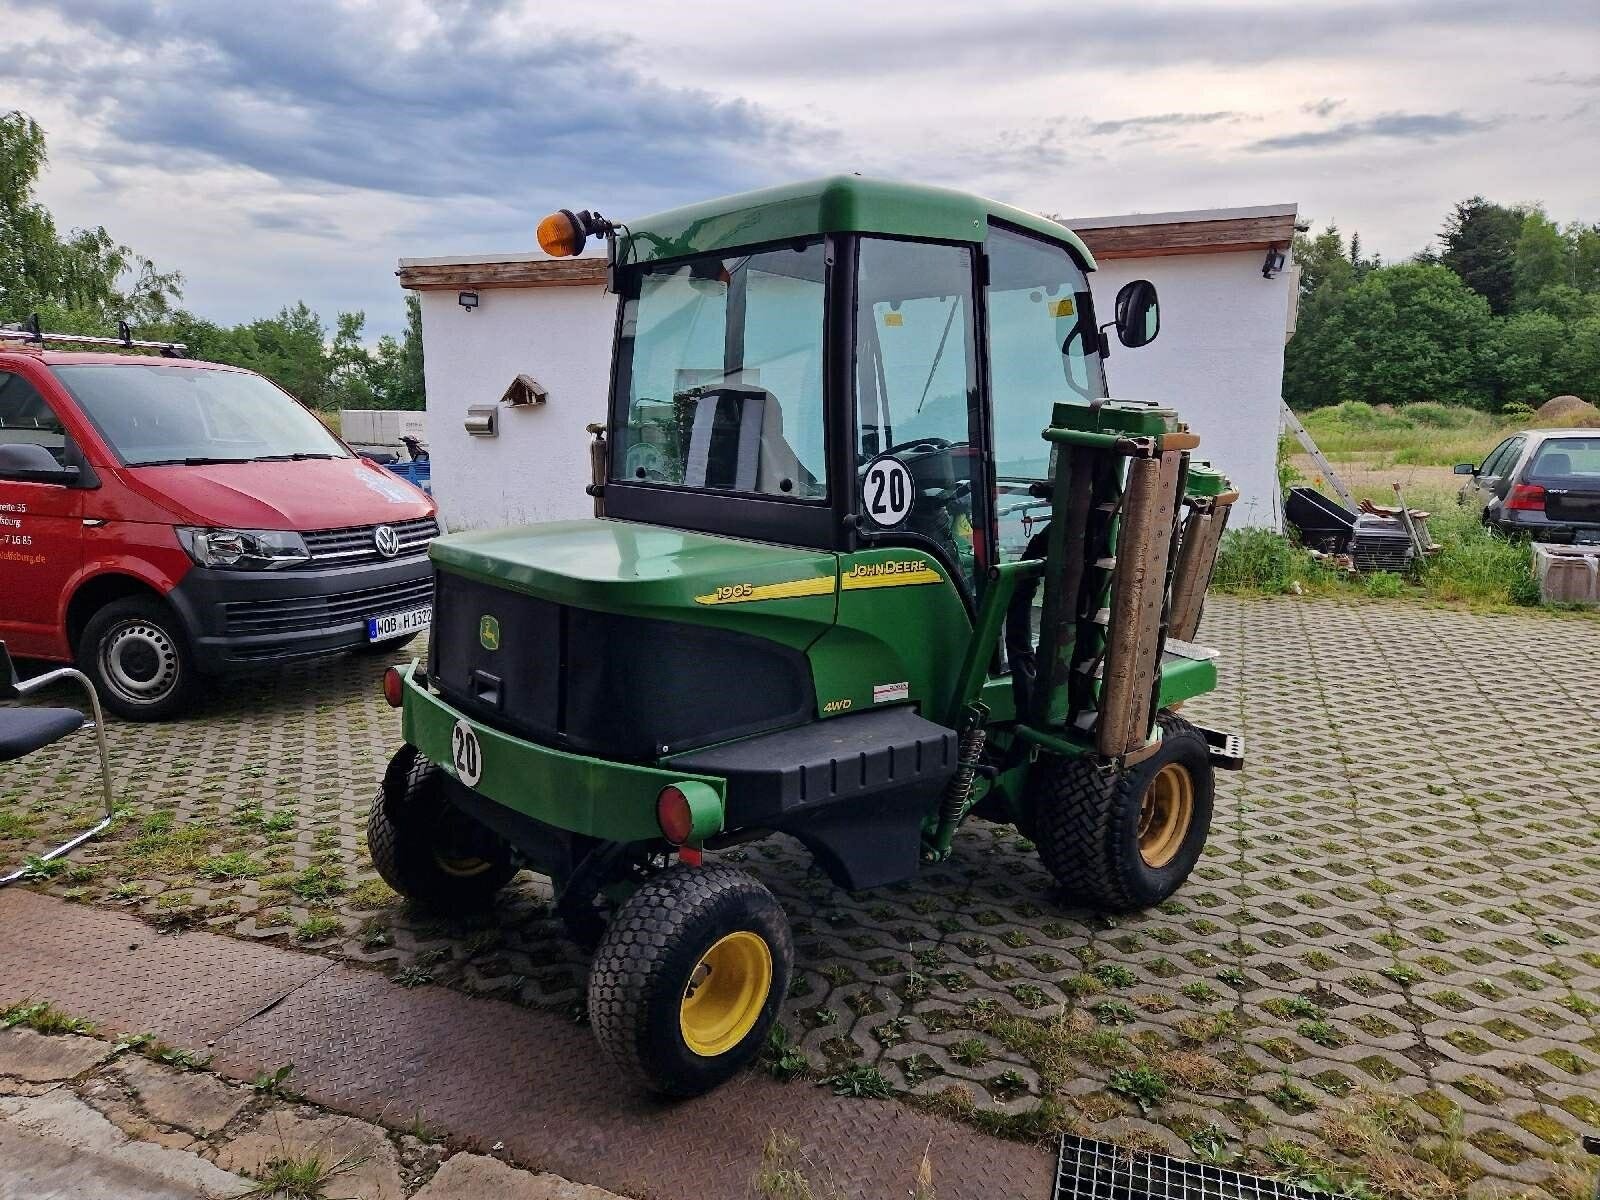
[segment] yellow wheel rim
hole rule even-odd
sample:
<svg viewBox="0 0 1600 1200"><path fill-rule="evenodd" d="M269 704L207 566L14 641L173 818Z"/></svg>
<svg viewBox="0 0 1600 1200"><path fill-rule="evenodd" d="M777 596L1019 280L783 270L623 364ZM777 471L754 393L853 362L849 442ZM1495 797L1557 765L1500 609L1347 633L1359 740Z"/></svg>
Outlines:
<svg viewBox="0 0 1600 1200"><path fill-rule="evenodd" d="M738 1045L758 1021L772 985L772 955L765 941L755 933L740 931L728 934L710 946L695 968L686 986L680 1010L680 1028L686 1044L697 1056L712 1057L728 1052Z"/></svg>
<svg viewBox="0 0 1600 1200"><path fill-rule="evenodd" d="M449 857L436 854L435 861L441 870L450 875L460 877L472 877L488 871L492 865L488 860L475 857Z"/></svg>
<svg viewBox="0 0 1600 1200"><path fill-rule="evenodd" d="M1194 813L1194 781L1188 769L1175 761L1164 766L1150 783L1142 800L1138 829L1139 851L1146 865L1152 868L1163 868L1172 861L1185 841Z"/></svg>

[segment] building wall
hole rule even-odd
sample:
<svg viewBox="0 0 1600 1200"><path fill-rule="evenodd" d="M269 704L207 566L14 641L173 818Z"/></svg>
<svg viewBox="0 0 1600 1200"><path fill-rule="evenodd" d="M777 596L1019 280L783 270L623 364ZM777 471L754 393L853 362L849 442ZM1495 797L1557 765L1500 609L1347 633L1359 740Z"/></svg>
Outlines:
<svg viewBox="0 0 1600 1200"><path fill-rule="evenodd" d="M476 311L460 309L454 289L421 293L433 490L449 529L579 518L590 515L587 423L604 420L616 300L593 285L483 290ZM1163 322L1157 341L1137 351L1114 345L1107 369L1112 397L1160 401L1176 407L1202 439L1201 453L1229 475L1242 492L1232 523L1279 526L1275 464L1284 348L1292 291L1291 269L1268 281L1261 276L1262 252L1195 254L1110 260L1090 277L1101 321L1110 320L1116 290L1131 278L1149 278L1157 285ZM471 437L461 426L468 406L496 403L517 372L529 373L550 391L548 403L533 409L500 408L498 437Z"/></svg>
<svg viewBox="0 0 1600 1200"><path fill-rule="evenodd" d="M1292 271L1287 267L1270 281L1262 277L1263 251L1225 254L1195 254L1109 260L1091 278L1100 322L1111 319L1116 291L1130 279L1148 278L1158 287L1162 325L1156 342L1134 351L1113 343L1107 367L1110 395L1118 399L1160 401L1175 407L1203 441L1199 453L1227 473L1242 493L1229 524L1280 527L1276 463L1284 346L1291 311Z"/></svg>
<svg viewBox="0 0 1600 1200"><path fill-rule="evenodd" d="M615 310L614 299L598 286L481 289L479 308L470 312L458 306L455 290L425 291L421 294L427 397L427 425L433 492L448 530L591 517L594 503L583 490L590 481L587 423L604 421ZM466 433L462 423L470 406L496 404L519 371L531 375L550 393L544 405L499 409L497 437L476 437Z"/></svg>

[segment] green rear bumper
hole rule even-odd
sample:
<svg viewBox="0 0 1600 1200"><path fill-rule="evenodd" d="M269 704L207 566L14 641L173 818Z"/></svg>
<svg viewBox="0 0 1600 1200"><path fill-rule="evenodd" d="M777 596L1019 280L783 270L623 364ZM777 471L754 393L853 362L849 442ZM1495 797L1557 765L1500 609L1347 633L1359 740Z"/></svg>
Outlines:
<svg viewBox="0 0 1600 1200"><path fill-rule="evenodd" d="M402 722L404 739L429 760L459 779L453 759L452 738L458 723L469 727L481 750L481 776L471 790L507 808L548 825L608 841L633 842L660 839L656 810L657 796L665 785L692 781L703 783L715 794L718 810L715 825L720 831L726 784L722 779L576 755L517 738L467 717L415 682L416 663L402 670L405 683Z"/></svg>

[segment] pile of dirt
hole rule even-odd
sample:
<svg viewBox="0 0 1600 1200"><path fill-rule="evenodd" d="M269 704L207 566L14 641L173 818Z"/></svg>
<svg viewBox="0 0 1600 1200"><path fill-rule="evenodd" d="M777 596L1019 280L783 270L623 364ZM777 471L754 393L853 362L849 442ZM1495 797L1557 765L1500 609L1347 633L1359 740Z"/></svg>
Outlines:
<svg viewBox="0 0 1600 1200"><path fill-rule="evenodd" d="M1575 395L1563 395L1552 398L1536 410L1536 422L1543 426L1600 427L1600 409Z"/></svg>

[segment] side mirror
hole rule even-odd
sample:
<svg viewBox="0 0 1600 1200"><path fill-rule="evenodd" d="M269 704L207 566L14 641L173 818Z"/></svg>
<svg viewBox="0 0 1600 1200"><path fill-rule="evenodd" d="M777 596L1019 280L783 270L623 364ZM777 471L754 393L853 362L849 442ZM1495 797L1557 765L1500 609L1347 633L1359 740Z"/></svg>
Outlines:
<svg viewBox="0 0 1600 1200"><path fill-rule="evenodd" d="M0 478L14 481L48 483L72 486L78 482L81 472L77 465L60 465L49 450L40 445L31 443L0 444Z"/></svg>
<svg viewBox="0 0 1600 1200"><path fill-rule="evenodd" d="M1465 475L1469 476L1478 474L1478 469L1476 465L1471 463L1459 463L1454 465L1453 469L1453 473L1457 475Z"/></svg>
<svg viewBox="0 0 1600 1200"><path fill-rule="evenodd" d="M1160 328L1159 305L1155 286L1150 281L1141 279L1128 282L1120 289L1115 300L1115 325L1119 341L1124 347L1137 348L1148 344L1156 338Z"/></svg>

